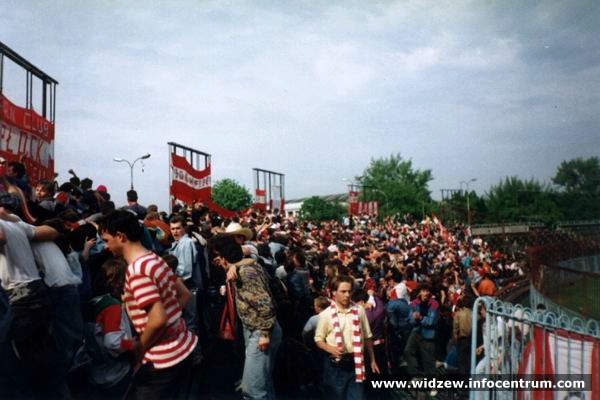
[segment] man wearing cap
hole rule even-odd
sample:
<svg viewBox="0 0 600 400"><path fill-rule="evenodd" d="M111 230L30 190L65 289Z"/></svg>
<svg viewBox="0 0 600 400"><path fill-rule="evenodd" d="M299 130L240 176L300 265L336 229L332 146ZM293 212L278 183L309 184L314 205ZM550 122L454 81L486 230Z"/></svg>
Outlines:
<svg viewBox="0 0 600 400"><path fill-rule="evenodd" d="M272 377L276 356L282 337L282 331L276 317L275 306L270 293L267 274L256 261L244 255L237 239L232 234L220 234L210 239L208 248L211 260L217 265L221 266L235 283L232 287L234 291L236 311L242 323L245 346L245 359L241 386L245 399L275 399L275 392Z"/></svg>
<svg viewBox="0 0 600 400"><path fill-rule="evenodd" d="M250 257L255 260L258 260L258 251L256 247L250 241L253 237L253 232L248 228L242 227L242 225L236 222L231 222L227 227L225 233L233 236L238 244L242 247L242 251L246 257Z"/></svg>

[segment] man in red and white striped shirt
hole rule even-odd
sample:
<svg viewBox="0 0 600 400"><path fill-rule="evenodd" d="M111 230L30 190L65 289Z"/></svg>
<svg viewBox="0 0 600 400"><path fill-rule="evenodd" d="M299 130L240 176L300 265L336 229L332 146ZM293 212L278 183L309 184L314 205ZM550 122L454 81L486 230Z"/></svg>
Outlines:
<svg viewBox="0 0 600 400"><path fill-rule="evenodd" d="M107 216L100 226L100 230L107 249L117 257L122 256L127 262L123 299L128 314L139 337L133 347L137 367L142 366L134 378L133 388L128 398L140 399L169 398L191 370L191 354L197 344L198 338L188 330L181 316L182 310L180 299L186 297L178 291L184 290L175 285L176 276L161 258L143 247L140 241L143 235L143 229L133 214L127 211L119 210Z"/></svg>

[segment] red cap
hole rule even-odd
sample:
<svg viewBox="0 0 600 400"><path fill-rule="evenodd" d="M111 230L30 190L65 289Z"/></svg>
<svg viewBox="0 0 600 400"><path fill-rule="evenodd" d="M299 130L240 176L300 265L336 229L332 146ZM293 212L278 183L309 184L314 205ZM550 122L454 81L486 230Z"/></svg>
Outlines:
<svg viewBox="0 0 600 400"><path fill-rule="evenodd" d="M107 189L105 185L98 185L97 189L96 190L100 192L107 192Z"/></svg>

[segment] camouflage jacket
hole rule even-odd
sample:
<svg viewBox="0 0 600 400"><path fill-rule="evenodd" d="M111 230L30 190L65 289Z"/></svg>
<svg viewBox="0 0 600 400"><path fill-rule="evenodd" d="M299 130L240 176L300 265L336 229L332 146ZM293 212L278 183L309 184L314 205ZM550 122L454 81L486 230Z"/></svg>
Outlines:
<svg viewBox="0 0 600 400"><path fill-rule="evenodd" d="M261 337L270 337L272 331L276 320L275 309L271 297L267 278L264 274L263 269L252 259L243 259L237 266L237 274L235 295L236 309L244 327L250 331L261 330Z"/></svg>

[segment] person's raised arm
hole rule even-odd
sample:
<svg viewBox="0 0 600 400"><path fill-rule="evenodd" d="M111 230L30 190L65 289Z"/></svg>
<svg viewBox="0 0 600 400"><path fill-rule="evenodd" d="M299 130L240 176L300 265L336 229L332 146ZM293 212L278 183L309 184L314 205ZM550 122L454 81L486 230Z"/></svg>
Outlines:
<svg viewBox="0 0 600 400"><path fill-rule="evenodd" d="M20 218L13 214L8 212L4 207L0 207L0 219L10 222L17 222L21 221Z"/></svg>
<svg viewBox="0 0 600 400"><path fill-rule="evenodd" d="M49 226L43 225L34 227L34 237L30 240L37 241L54 241L59 235L58 231Z"/></svg>

